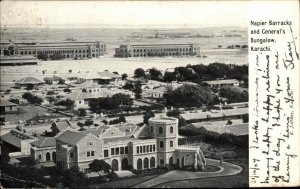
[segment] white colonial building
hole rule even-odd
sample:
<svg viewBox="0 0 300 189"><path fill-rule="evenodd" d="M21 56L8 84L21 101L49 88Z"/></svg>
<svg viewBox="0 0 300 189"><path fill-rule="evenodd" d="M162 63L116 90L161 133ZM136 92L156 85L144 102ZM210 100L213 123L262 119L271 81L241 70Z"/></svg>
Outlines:
<svg viewBox="0 0 300 189"><path fill-rule="evenodd" d="M177 165L182 168L187 166L191 166L195 168L204 168L205 164L205 158L199 146L178 146L178 120L174 118L164 117L160 118L151 118L149 121L149 125L140 126L133 126L121 127L113 126L109 127L105 126L95 130L80 131L66 130L60 133L55 137L56 141L56 162L58 167L62 170L66 170L73 166L78 166L82 170L88 169L91 162L95 159L104 160L111 165L114 170L126 170L131 168L139 170L149 169L159 167L164 167L168 165Z"/></svg>

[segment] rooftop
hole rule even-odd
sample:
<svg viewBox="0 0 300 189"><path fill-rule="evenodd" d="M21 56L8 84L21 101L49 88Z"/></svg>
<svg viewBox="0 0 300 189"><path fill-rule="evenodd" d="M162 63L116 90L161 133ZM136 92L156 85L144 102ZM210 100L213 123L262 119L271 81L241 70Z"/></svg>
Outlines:
<svg viewBox="0 0 300 189"><path fill-rule="evenodd" d="M248 114L249 111L248 108L238 108L234 109L218 110L209 111L205 112L189 113L180 114L181 117L186 120L194 120L210 118L218 118L218 117L239 115Z"/></svg>
<svg viewBox="0 0 300 189"><path fill-rule="evenodd" d="M208 122L203 122L193 123L187 126L186 128L191 129L204 129L208 131L213 132L220 134L226 133L230 133L237 136L247 135L248 133L249 123L242 123L242 120L232 120L232 125L226 125L227 123L227 121Z"/></svg>
<svg viewBox="0 0 300 189"><path fill-rule="evenodd" d="M21 132L22 131L19 131L14 129L12 130L8 133L4 135L1 136L1 140L6 142L16 147L21 148L21 141L24 140L35 140L36 138Z"/></svg>
<svg viewBox="0 0 300 189"><path fill-rule="evenodd" d="M88 133L86 133L73 131L67 130L66 130L60 134L54 138L56 138L56 140L57 140L67 144L74 145Z"/></svg>
<svg viewBox="0 0 300 189"><path fill-rule="evenodd" d="M74 128L68 120L64 120L66 121L55 121L51 124L54 124L60 132L61 131L62 131L68 128L69 127L73 129L74 129Z"/></svg>
<svg viewBox="0 0 300 189"><path fill-rule="evenodd" d="M56 137L56 140L63 142L70 145L75 145L77 142L88 134L92 134L96 136L97 137L99 137L108 129L112 127L105 126L101 126L100 128L82 131L76 131L66 130L60 134ZM118 128L123 134L124 132L124 136L113 137L109 138L103 138L104 144L112 143L120 141L135 140L132 136L133 131L135 131L136 125L128 123L126 123L124 124L112 126Z"/></svg>
<svg viewBox="0 0 300 189"><path fill-rule="evenodd" d="M176 43L170 44L163 44L157 43L159 44L133 44L130 46L137 47L150 47L165 46L171 47L178 46L188 46L193 45L188 43L183 44L179 44L181 43L177 44Z"/></svg>
<svg viewBox="0 0 300 189"><path fill-rule="evenodd" d="M112 95L113 93L110 91L106 89L101 89L100 92L91 92L93 93L87 92L75 91L70 93L65 96L66 98L74 100L79 100L90 99L103 97L107 97Z"/></svg>
<svg viewBox="0 0 300 189"><path fill-rule="evenodd" d="M178 120L176 118L168 117L154 117L149 119L149 123L153 122L165 124L177 122Z"/></svg>
<svg viewBox="0 0 300 189"><path fill-rule="evenodd" d="M31 142L31 145L34 146L41 148L49 147L53 147L56 146L56 142L54 137L43 137L39 136L37 141Z"/></svg>
<svg viewBox="0 0 300 189"><path fill-rule="evenodd" d="M238 83L240 82L236 79L230 79L226 80L218 80L206 81L202 81L210 85L219 84L229 84Z"/></svg>
<svg viewBox="0 0 300 189"><path fill-rule="evenodd" d="M249 133L249 123L240 123L242 124L229 125L225 126L225 131L226 133L230 133L237 136L248 135Z"/></svg>
<svg viewBox="0 0 300 189"><path fill-rule="evenodd" d="M17 106L17 104L10 102L0 98L0 105L1 107L10 106Z"/></svg>
<svg viewBox="0 0 300 189"><path fill-rule="evenodd" d="M39 84L44 83L44 82L34 77L25 77L21 79L16 81L15 83L18 84Z"/></svg>

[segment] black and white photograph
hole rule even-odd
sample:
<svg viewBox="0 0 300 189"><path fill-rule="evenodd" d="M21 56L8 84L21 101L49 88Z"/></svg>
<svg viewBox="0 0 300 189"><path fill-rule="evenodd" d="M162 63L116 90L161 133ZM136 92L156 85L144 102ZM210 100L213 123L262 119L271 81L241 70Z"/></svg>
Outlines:
<svg viewBox="0 0 300 189"><path fill-rule="evenodd" d="M0 63L1 79L0 85L1 171L0 184L1 188L221 188L249 188L249 70L248 51L250 47L248 43L248 5L242 1L57 1L1 1L1 54Z"/></svg>

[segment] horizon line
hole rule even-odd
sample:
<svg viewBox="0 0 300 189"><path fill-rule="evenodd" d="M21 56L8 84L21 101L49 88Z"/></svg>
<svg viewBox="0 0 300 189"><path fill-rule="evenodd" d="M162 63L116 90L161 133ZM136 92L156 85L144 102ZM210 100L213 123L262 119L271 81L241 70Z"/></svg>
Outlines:
<svg viewBox="0 0 300 189"><path fill-rule="evenodd" d="M174 29L194 29L209 28L213 28L232 27L236 27L245 29L249 27L248 26L234 25L218 25L220 26L214 25L208 25L204 26L198 25L98 25L94 24L90 25L85 25L75 24L77 25L69 24L56 24L54 25L3 25L5 26L1 25L0 26L1 29L6 28L43 28L47 29L62 28L66 29L71 28L69 29L76 28L103 28L128 29L132 28L134 29L138 28L143 29L147 29L151 28L160 29L158 28L165 29L171 28Z"/></svg>

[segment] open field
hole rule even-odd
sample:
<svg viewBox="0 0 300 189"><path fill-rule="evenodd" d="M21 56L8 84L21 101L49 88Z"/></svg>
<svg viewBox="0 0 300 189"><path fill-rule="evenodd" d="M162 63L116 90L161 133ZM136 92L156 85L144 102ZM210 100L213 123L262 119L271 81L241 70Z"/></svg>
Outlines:
<svg viewBox="0 0 300 189"><path fill-rule="evenodd" d="M20 120L26 120L32 118L37 115L40 114L44 114L49 112L45 109L41 107L33 105L27 105L25 106L19 106L19 110L20 112L16 117L16 114L5 114L5 116L4 116L6 121L10 121L11 123L16 122L18 122Z"/></svg>
<svg viewBox="0 0 300 189"><path fill-rule="evenodd" d="M75 39L81 41L85 40L92 41L104 41L107 48L107 52L103 57L91 59L81 60L44 61L40 61L39 65L17 66L9 66L1 67L1 88L4 89L12 85L14 81L26 76L31 75L41 79L55 73L67 73L71 69L73 73L84 73L88 71L99 71L108 70L112 72L116 71L120 74L127 73L130 77L136 68L142 67L144 69L155 67L164 72L167 68L172 68L189 64L208 64L213 62L241 64L248 64L248 49L227 49L227 46L234 45L245 45L248 43L247 38L247 30L244 28L238 28L222 27L220 28L204 28L192 29L188 28L176 29L158 29L159 34L176 34L187 33L189 37L184 36L180 37L164 37L154 38L155 30L150 28L141 29L135 28L128 29L108 28L81 28L77 29L67 28L69 29L61 28L52 29L40 28L6 28L6 30L0 29L3 33L2 40L23 41L63 41L69 38ZM135 43L144 44L167 43L196 43L200 45L201 56L205 55L207 58L193 57L151 57L129 58L114 58L114 49L122 44L133 44ZM45 75L42 74L42 70L47 70ZM235 34L231 37L225 37L229 34ZM223 48L217 48L220 44Z"/></svg>

